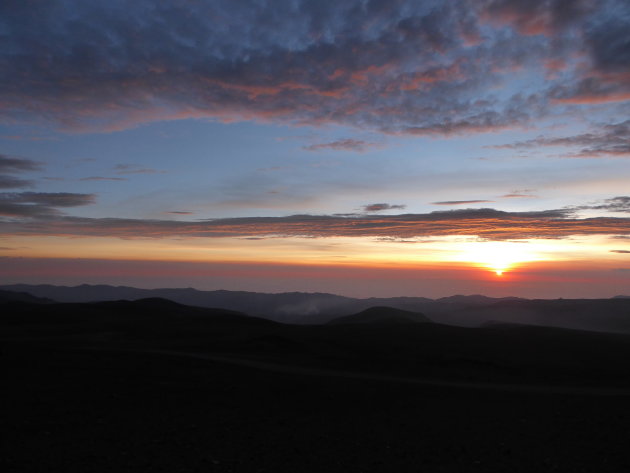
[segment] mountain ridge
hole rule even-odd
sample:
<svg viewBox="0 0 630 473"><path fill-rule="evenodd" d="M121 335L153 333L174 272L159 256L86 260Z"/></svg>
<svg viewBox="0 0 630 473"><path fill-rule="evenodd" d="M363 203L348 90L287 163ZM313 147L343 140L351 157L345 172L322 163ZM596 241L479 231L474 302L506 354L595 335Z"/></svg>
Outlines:
<svg viewBox="0 0 630 473"><path fill-rule="evenodd" d="M15 284L0 286L0 290L15 291L60 302L86 302L147 299L156 297L191 306L232 310L282 323L301 324L324 324L334 319L355 314L375 306L384 306L423 314L434 322L467 327L475 327L492 320L507 323L515 323L607 332L630 333L630 298L620 297L605 299L527 299L515 297L494 298L480 295L457 295L436 299L430 299L425 297L355 298L325 293L292 292L282 293L265 293L223 290L205 291L189 288L140 289L127 286L93 285L66 286Z"/></svg>

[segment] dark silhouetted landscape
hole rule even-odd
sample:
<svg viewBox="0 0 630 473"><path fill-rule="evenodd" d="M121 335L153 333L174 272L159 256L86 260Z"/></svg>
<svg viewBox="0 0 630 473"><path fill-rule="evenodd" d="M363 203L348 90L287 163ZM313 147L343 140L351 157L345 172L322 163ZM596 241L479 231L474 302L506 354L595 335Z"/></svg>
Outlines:
<svg viewBox="0 0 630 473"><path fill-rule="evenodd" d="M325 294L267 294L195 291L188 289L143 290L105 286L56 287L55 286L5 286L0 293L3 388L3 471L56 471L365 472L417 471L620 472L630 467L630 336L627 332L630 300L623 298L590 301L501 299L458 296L435 301L420 298L352 299ZM598 332L545 325L594 327ZM256 318L235 308L256 307ZM185 299L198 305L181 304Z"/></svg>
<svg viewBox="0 0 630 473"><path fill-rule="evenodd" d="M630 0L0 0L0 473L629 473L630 465Z"/></svg>

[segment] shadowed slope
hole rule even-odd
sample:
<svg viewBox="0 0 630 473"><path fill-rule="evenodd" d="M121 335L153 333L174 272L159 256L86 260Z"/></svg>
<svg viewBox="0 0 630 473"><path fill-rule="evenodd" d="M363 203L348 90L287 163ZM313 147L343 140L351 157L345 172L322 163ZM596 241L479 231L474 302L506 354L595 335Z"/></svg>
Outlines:
<svg viewBox="0 0 630 473"><path fill-rule="evenodd" d="M329 324L404 324L429 323L432 321L422 313L409 311L388 307L373 307L355 314L342 317L330 321Z"/></svg>

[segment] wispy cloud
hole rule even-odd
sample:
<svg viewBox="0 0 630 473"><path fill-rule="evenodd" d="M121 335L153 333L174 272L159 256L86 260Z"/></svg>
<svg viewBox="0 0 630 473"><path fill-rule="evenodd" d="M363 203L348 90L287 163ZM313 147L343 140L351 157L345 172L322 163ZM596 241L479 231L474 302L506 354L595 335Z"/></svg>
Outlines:
<svg viewBox="0 0 630 473"><path fill-rule="evenodd" d="M485 200L453 200L451 201L441 201L433 202L430 204L435 205L447 206L458 205L467 205L471 204L490 203L495 201Z"/></svg>
<svg viewBox="0 0 630 473"><path fill-rule="evenodd" d="M498 148L518 149L531 148L537 148L543 146L577 147L578 151L562 154L567 157L592 158L611 156L614 157L630 157L630 119L620 123L603 125L596 131L592 133L584 133L576 135L564 137L540 137L530 140L501 145L492 146Z"/></svg>
<svg viewBox="0 0 630 473"><path fill-rule="evenodd" d="M406 205L400 204L376 203L370 204L362 206L363 211L368 212L378 212L386 210L401 210L407 207Z"/></svg>
<svg viewBox="0 0 630 473"><path fill-rule="evenodd" d="M13 189L18 188L33 187L34 183L32 180L28 180L17 178L7 175L0 175L0 189Z"/></svg>
<svg viewBox="0 0 630 473"><path fill-rule="evenodd" d="M353 139L348 138L325 143L321 143L304 146L303 149L310 151L315 151L330 150L341 151L364 152L370 149L383 146L379 143L376 143Z"/></svg>
<svg viewBox="0 0 630 473"><path fill-rule="evenodd" d="M43 218L32 220L15 220L0 222L0 232L7 235L104 236L125 238L144 237L156 238L197 237L213 238L217 237L254 238L273 237L368 237L406 239L454 235L469 236L492 240L508 240L542 238L563 238L575 235L630 235L630 218L599 217L595 218L574 218L572 209L560 209L532 212L508 212L491 209L462 209L457 210L433 212L425 214L336 216L298 215L283 217L260 217L219 219L207 221L142 220L134 219L59 217L44 212ZM92 196L74 195L66 201L62 198L43 197L39 199L24 196L11 202L15 205L25 202L42 201L58 204L60 200L68 205L72 202L80 206L92 201ZM22 210L9 215L34 216L32 212Z"/></svg>
<svg viewBox="0 0 630 473"><path fill-rule="evenodd" d="M0 189L13 189L18 188L33 187L34 183L32 180L28 180L15 177L11 174L24 172L37 171L42 168L42 163L28 159L16 157L11 157L6 155L0 154Z"/></svg>
<svg viewBox="0 0 630 473"><path fill-rule="evenodd" d="M612 198L590 204L575 207L576 209L585 210L605 210L611 212L630 213L630 196L619 196Z"/></svg>
<svg viewBox="0 0 630 473"><path fill-rule="evenodd" d="M0 216L11 217L35 217L39 218L56 216L61 214L58 208L67 208L88 205L95 202L95 194L62 193L21 192L19 193L0 193Z"/></svg>
<svg viewBox="0 0 630 473"><path fill-rule="evenodd" d="M538 196L533 193L534 191L530 189L523 189L521 190L514 190L509 193L499 196L502 198L506 198L510 199L515 198L537 198Z"/></svg>
<svg viewBox="0 0 630 473"><path fill-rule="evenodd" d="M116 177L109 177L95 176L91 176L89 177L85 177L78 180L83 181L123 181L127 180L126 178Z"/></svg>
<svg viewBox="0 0 630 473"><path fill-rule="evenodd" d="M119 175L144 174L151 174L166 173L163 171L151 168L146 168L131 164L119 164L114 167L114 171Z"/></svg>
<svg viewBox="0 0 630 473"><path fill-rule="evenodd" d="M16 157L12 157L5 155L0 154L0 173L11 172L36 171L42 169L42 163L38 161Z"/></svg>

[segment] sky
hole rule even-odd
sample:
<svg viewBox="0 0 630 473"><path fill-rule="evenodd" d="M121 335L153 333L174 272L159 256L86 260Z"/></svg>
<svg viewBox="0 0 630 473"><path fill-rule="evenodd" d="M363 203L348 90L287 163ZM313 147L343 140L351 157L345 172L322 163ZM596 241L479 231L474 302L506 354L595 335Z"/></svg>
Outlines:
<svg viewBox="0 0 630 473"><path fill-rule="evenodd" d="M460 293L543 298L630 295L630 3L625 0L203 0L5 0L0 3L0 267L0 283L99 284L232 290L330 292L357 297L412 296L439 297Z"/></svg>

